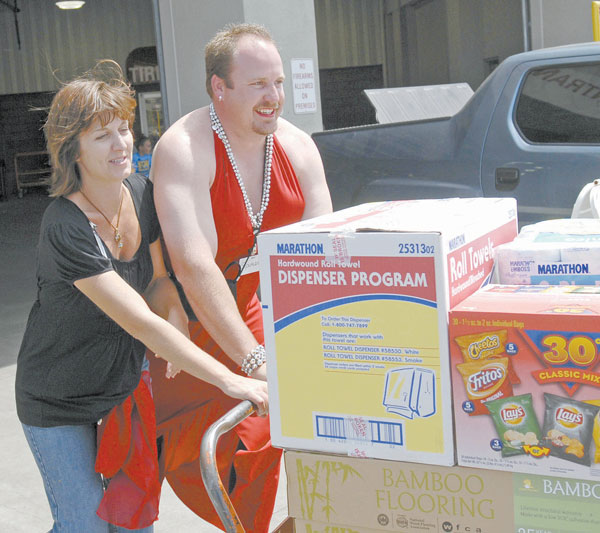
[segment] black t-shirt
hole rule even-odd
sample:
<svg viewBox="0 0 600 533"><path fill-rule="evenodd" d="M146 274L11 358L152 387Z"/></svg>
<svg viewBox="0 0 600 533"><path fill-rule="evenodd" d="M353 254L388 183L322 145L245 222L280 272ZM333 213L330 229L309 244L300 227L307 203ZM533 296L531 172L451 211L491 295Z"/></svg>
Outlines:
<svg viewBox="0 0 600 533"><path fill-rule="evenodd" d="M43 216L38 247L37 272L37 298L30 313L18 358L15 390L19 420L28 425L46 427L95 423L133 392L139 382L145 347L120 327L73 285L75 281L114 270L140 294L145 290L153 275L149 245L159 237L159 227L153 200L152 183L143 176L133 174L125 182L133 199L141 230L141 244L131 261L119 261L112 256L85 215L72 201L59 197L49 205Z"/></svg>

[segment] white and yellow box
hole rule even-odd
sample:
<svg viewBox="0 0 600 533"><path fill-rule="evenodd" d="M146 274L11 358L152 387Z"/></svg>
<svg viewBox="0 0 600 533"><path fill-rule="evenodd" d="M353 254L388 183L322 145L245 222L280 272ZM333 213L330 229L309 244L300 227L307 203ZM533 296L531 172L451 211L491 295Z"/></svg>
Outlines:
<svg viewBox="0 0 600 533"><path fill-rule="evenodd" d="M493 267L493 247L513 239L517 235L516 203L514 199L475 199L424 200L369 203L266 232L258 237L269 389L272 443L278 447L445 465L454 465L454 454L447 324L448 310L486 282Z"/></svg>

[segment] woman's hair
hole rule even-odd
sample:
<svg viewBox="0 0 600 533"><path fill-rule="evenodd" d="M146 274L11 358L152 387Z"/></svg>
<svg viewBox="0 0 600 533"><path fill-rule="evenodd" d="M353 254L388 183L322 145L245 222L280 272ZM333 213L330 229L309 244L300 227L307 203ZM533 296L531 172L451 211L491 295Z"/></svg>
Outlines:
<svg viewBox="0 0 600 533"><path fill-rule="evenodd" d="M213 95L211 84L212 75L215 75L225 80L227 87L231 88L229 77L233 56L236 51L238 41L245 36L253 36L264 41L275 44L274 40L266 28L258 24L246 23L228 24L209 41L205 48L206 85L206 89L211 99Z"/></svg>
<svg viewBox="0 0 600 533"><path fill-rule="evenodd" d="M135 117L136 102L133 91L124 79L120 66L113 60L101 60L90 70L62 87L54 96L44 128L47 145L52 167L52 173L50 183L50 196L63 196L78 191L81 186L81 178L77 163L80 153L79 139L81 134L89 128L97 118L103 127L116 117L128 121L131 130Z"/></svg>

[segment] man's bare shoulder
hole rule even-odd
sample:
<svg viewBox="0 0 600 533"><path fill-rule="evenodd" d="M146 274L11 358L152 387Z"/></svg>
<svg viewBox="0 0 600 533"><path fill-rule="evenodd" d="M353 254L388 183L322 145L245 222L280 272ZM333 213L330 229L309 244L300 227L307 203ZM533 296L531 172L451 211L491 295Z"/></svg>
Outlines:
<svg viewBox="0 0 600 533"><path fill-rule="evenodd" d="M313 144L311 137L305 132L284 118L280 117L278 120L278 127L275 134L286 151L301 148Z"/></svg>
<svg viewBox="0 0 600 533"><path fill-rule="evenodd" d="M331 211L331 202L321 157L317 147L310 135L287 121L280 118L276 135L283 147L295 171L306 202L303 218L309 218Z"/></svg>
<svg viewBox="0 0 600 533"><path fill-rule="evenodd" d="M153 167L155 176L166 179L170 176L180 179L189 176L196 175L199 169L205 172L209 166L208 162L214 159L209 157L214 149L213 139L207 106L193 111L182 117L169 127L156 144L153 155Z"/></svg>
<svg viewBox="0 0 600 533"><path fill-rule="evenodd" d="M320 165L320 156L317 148L310 135L283 118L279 118L278 127L276 131L276 135L283 148L291 162L296 172L300 173L311 168L315 164Z"/></svg>

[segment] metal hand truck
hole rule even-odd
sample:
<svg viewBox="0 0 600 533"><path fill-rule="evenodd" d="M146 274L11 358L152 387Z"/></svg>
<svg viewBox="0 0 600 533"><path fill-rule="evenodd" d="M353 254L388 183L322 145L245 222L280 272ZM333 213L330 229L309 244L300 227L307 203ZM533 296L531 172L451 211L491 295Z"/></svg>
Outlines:
<svg viewBox="0 0 600 533"><path fill-rule="evenodd" d="M208 494L225 528L228 533L245 533L244 529L218 473L216 462L216 450L217 442L221 435L232 429L255 411L255 406L248 400L244 400L211 425L202 439L200 455L200 462L202 478Z"/></svg>

